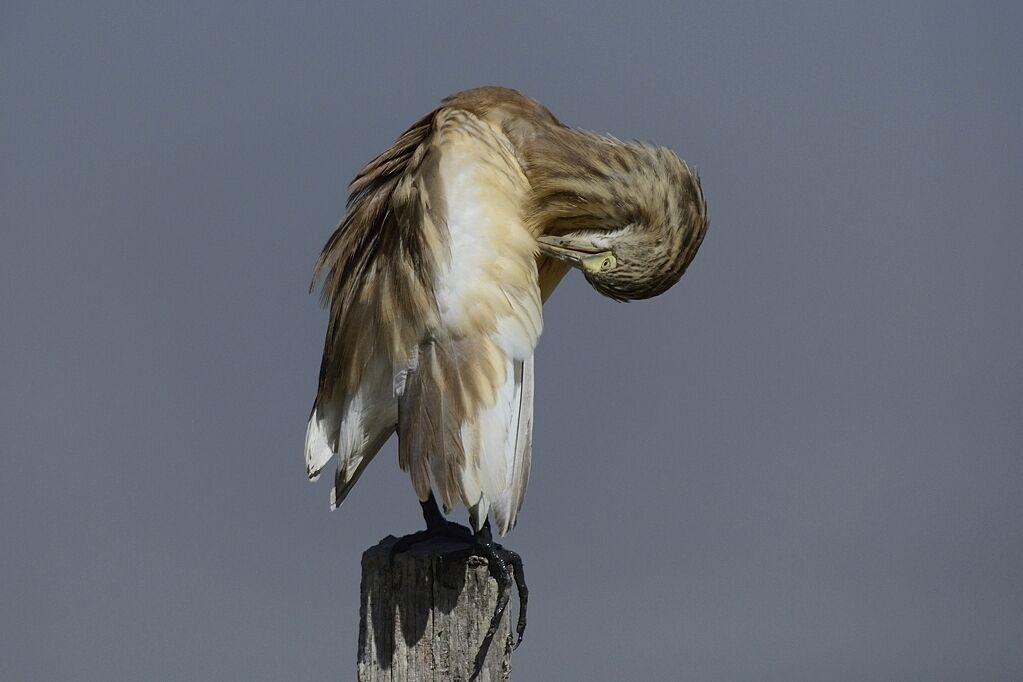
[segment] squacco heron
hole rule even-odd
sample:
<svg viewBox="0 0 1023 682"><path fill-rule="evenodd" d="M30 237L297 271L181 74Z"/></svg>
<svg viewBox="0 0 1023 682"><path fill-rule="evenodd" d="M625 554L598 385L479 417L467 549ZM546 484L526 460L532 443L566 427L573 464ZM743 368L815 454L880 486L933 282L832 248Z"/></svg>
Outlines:
<svg viewBox="0 0 1023 682"><path fill-rule="evenodd" d="M430 534L446 534L466 539L474 552L486 557L500 590L499 603L477 659L477 670L506 607L513 578L520 590L518 641L525 629L525 588L520 557L493 541L490 516L502 536L515 525L529 477L533 418L533 355L542 330L542 305L569 269L577 268L596 291L619 302L654 297L679 281L701 245L709 222L698 175L671 150L569 128L535 100L507 88L487 87L458 92L409 128L390 148L368 163L351 183L346 213L326 244L316 265L313 284L322 279L322 301L330 310L317 391L305 438L307 474L314 481L332 456L338 459L329 505L337 509L384 442L397 432L400 469L409 471L428 529L402 540L402 549ZM460 502L468 509L470 529L444 520L435 499L448 513Z"/></svg>

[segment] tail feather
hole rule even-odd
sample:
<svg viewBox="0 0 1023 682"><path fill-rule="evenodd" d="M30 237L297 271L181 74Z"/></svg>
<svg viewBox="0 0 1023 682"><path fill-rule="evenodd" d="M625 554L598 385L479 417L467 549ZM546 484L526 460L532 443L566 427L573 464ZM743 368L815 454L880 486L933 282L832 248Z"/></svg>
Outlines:
<svg viewBox="0 0 1023 682"><path fill-rule="evenodd" d="M494 513L498 531L502 536L515 526L525 493L529 476L532 452L531 448L533 413L533 358L532 354L522 362L515 362L508 379L512 393L510 403L505 414L505 438L499 456L490 455L484 461L488 465L499 461L503 466L496 468L503 477L494 489L488 491L492 500L491 509Z"/></svg>
<svg viewBox="0 0 1023 682"><path fill-rule="evenodd" d="M310 481L318 480L320 472L334 454L334 450L330 441L336 438L337 428L337 421L321 414L319 405L314 405L307 427L305 442L305 456L307 472Z"/></svg>
<svg viewBox="0 0 1023 682"><path fill-rule="evenodd" d="M397 404L393 389L394 377L385 363L381 363L366 374L362 384L351 395L341 396L336 393L328 400L318 395L307 428L305 451L307 470L310 480L317 480L322 469L333 455L337 455L337 468L331 494L331 510L336 509L343 501L365 468L396 428L397 422Z"/></svg>
<svg viewBox="0 0 1023 682"><path fill-rule="evenodd" d="M347 458L345 462L339 461L335 476L334 486L331 490L330 497L330 509L333 511L340 507L350 491L360 477L362 473L386 441L394 431L394 427L381 433L373 442L369 443L358 452Z"/></svg>

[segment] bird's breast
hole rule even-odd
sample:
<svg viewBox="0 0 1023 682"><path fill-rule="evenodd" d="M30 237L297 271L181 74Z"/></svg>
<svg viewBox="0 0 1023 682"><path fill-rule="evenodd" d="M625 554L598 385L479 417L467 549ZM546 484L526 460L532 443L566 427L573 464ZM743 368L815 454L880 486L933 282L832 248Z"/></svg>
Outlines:
<svg viewBox="0 0 1023 682"><path fill-rule="evenodd" d="M436 294L441 323L452 334L474 333L484 329L496 329L499 318L527 314L514 308L514 298L508 292L536 289L535 241L522 220L523 205L528 191L528 184L504 136L487 123L470 116L455 116L441 123L437 142L443 150L438 170L445 202L444 228L440 237L444 244L445 261L437 264ZM535 326L539 321L522 320L528 326Z"/></svg>

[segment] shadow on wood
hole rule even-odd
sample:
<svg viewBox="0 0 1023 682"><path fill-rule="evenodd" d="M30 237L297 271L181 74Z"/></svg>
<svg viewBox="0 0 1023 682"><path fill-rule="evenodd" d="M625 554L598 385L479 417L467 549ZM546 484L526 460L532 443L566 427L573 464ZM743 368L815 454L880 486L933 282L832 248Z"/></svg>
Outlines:
<svg viewBox="0 0 1023 682"><path fill-rule="evenodd" d="M418 544L391 559L390 552L397 539L390 535L363 554L362 566L358 676L359 682L380 682L469 680L475 659L497 604L498 585L490 575L486 559L465 555L468 545L451 539L431 539ZM506 609L478 679L482 682L510 679L512 639L510 624L510 609Z"/></svg>

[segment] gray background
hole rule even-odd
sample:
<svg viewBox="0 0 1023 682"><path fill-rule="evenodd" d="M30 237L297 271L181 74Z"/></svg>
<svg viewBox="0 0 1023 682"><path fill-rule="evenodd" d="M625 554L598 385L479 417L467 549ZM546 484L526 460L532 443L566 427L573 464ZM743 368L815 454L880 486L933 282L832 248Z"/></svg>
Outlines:
<svg viewBox="0 0 1023 682"><path fill-rule="evenodd" d="M306 483L301 451L326 319L306 288L313 261L343 209L345 183L359 167L448 92L488 82L521 88L573 125L671 145L701 171L713 221L705 245L681 285L655 301L622 305L601 299L573 275L549 302L538 358L534 471L520 524L506 541L524 554L532 591L531 626L514 662L520 680L698 679L703 680L1023 680L1023 274L1023 155L1020 5L979 3L729 5L677 8L639 3L420 7L408 4L233 7L206 3L5 3L0 11L2 138L0 285L0 679L324 680L354 677L360 553L384 535L420 527L419 509L390 443L339 513L328 513L328 483Z"/></svg>

